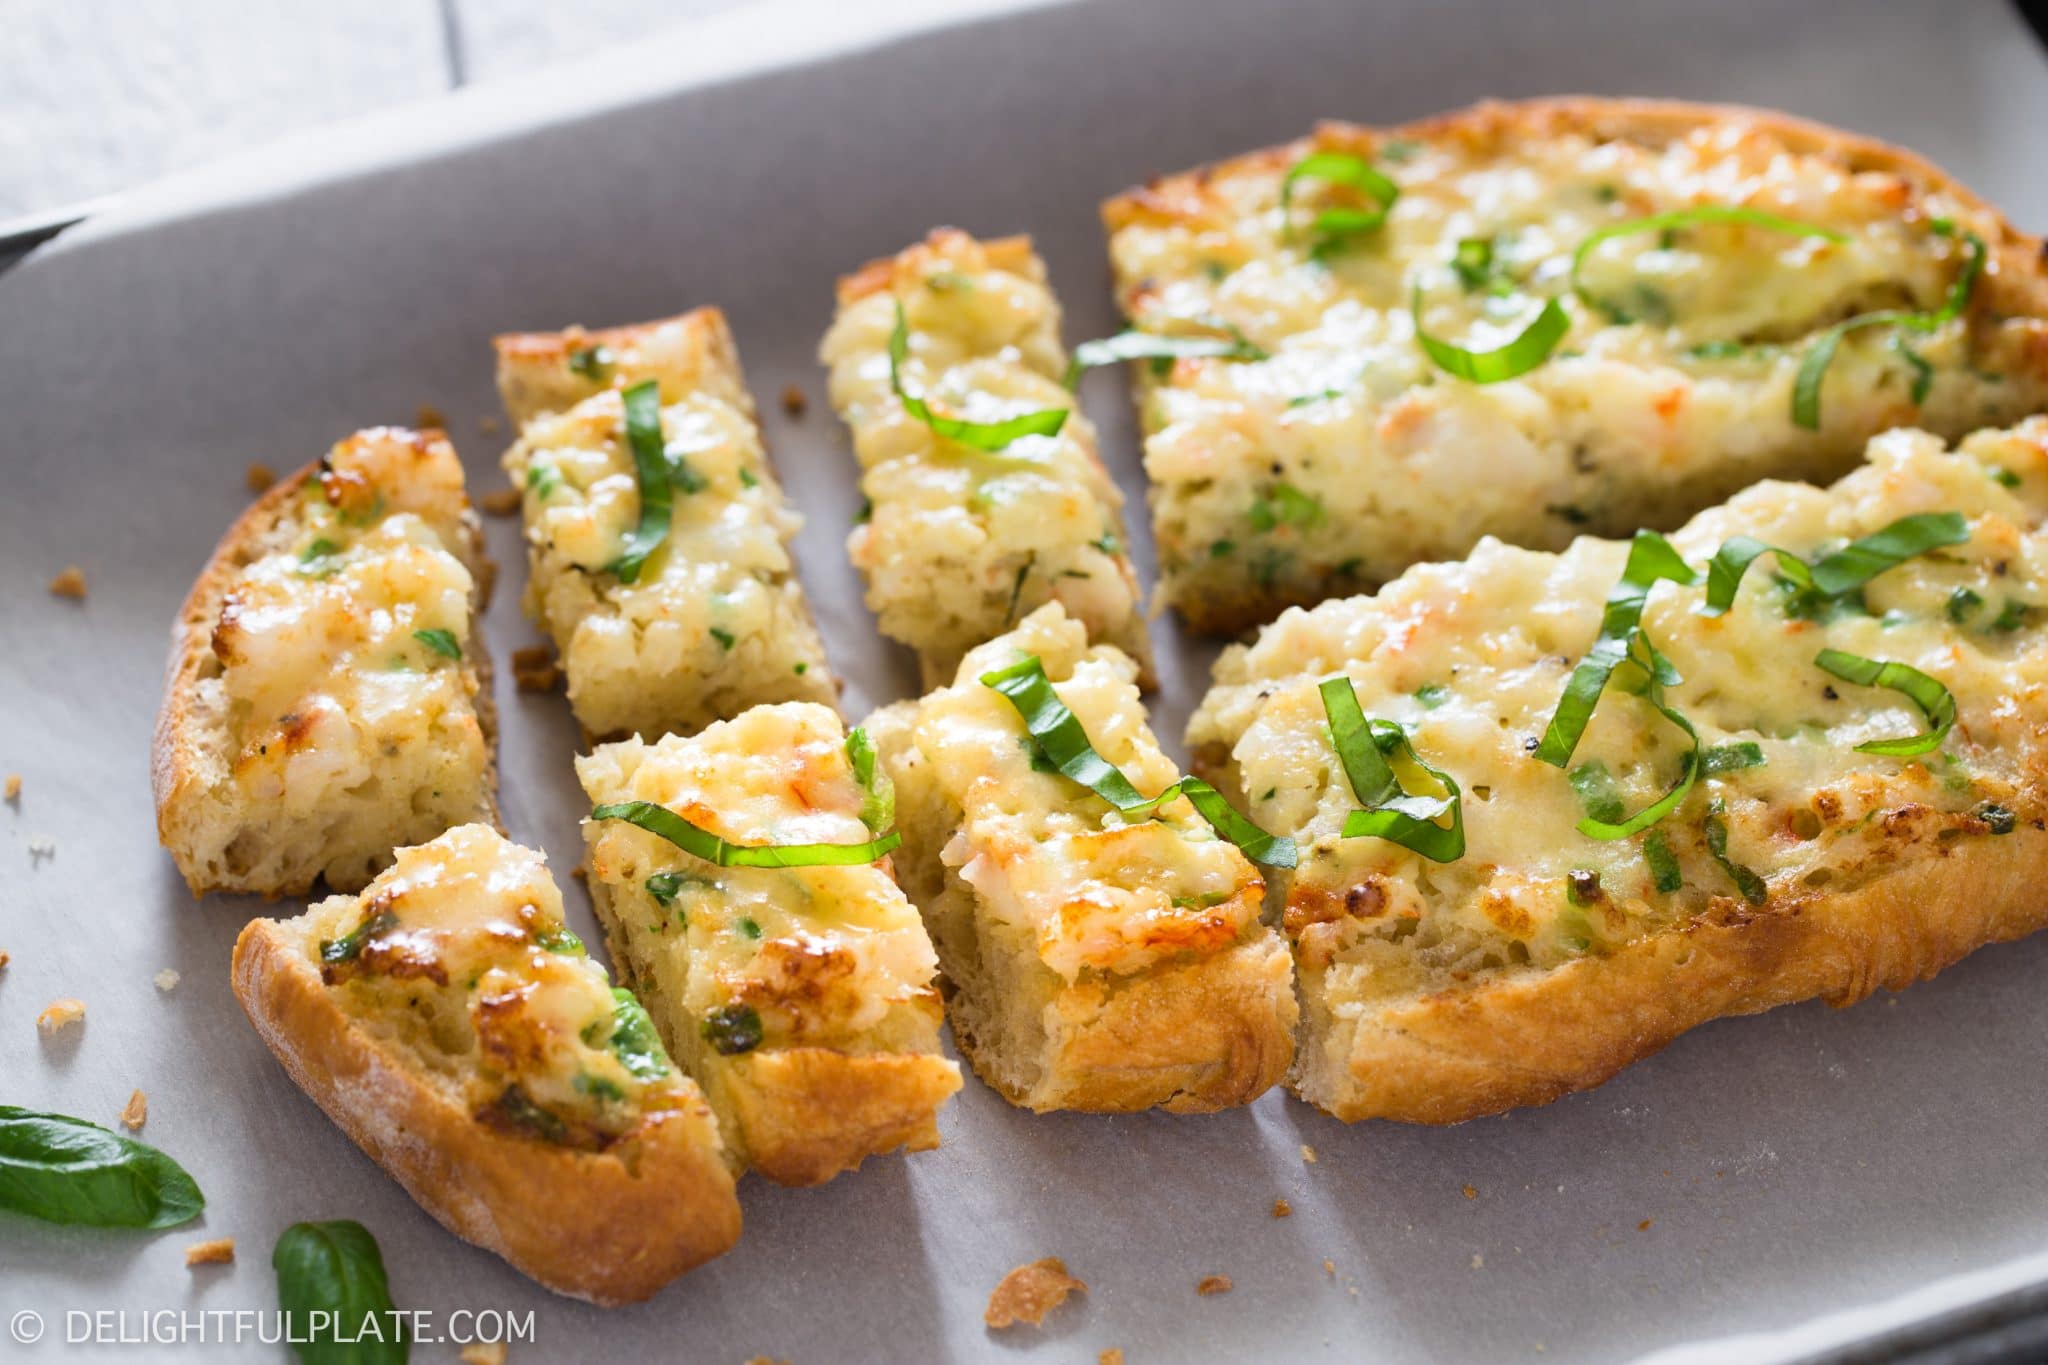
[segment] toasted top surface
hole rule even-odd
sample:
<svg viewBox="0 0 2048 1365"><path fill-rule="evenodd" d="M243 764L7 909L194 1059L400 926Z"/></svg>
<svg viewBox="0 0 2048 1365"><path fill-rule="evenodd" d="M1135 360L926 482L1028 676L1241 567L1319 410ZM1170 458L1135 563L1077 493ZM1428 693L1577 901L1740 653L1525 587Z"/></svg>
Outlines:
<svg viewBox="0 0 2048 1365"><path fill-rule="evenodd" d="M236 781L256 796L276 796L297 764L315 753L378 753L384 745L421 737L445 711L471 706L463 662L469 638L472 589L462 471L453 450L439 434L380 427L341 441L295 490L285 493L294 503L264 544L257 545L226 586L211 641L234 732L228 749Z"/></svg>
<svg viewBox="0 0 2048 1365"><path fill-rule="evenodd" d="M1033 930L1045 965L1071 981L1086 971L1136 973L1165 958L1226 948L1257 922L1264 882L1234 846L1218 837L1182 797L1162 807L1158 818L1127 822L1104 800L1058 772L1038 770L1024 722L1010 702L978 679L1027 655L1038 657L1061 700L1081 723L1098 753L1115 765L1148 797L1180 777L1147 726L1132 660L1112 646L1089 647L1082 626L1051 603L1028 616L1016 629L968 653L954 685L930 693L919 706L914 737L939 786L962 815L943 857L979 893L990 914Z"/></svg>
<svg viewBox="0 0 2048 1365"><path fill-rule="evenodd" d="M765 1045L852 1046L896 1004L927 996L938 966L918 915L893 882L884 863L780 868L717 867L625 821L607 821L591 844L592 875L648 893L655 913L678 918L692 955L688 1008L701 1014L731 1005L752 1006L760 1016ZM873 836L861 815L869 795L857 779L837 715L820 704L761 705L687 739L671 735L652 745L636 738L600 747L577 761L578 775L594 803L649 800L730 841L743 844L863 843Z"/></svg>
<svg viewBox="0 0 2048 1365"><path fill-rule="evenodd" d="M1857 445L1886 426L1913 423L1951 435L2034 410L2048 391L2048 301L2035 243L1924 161L1875 144L1754 110L1572 99L1481 107L1397 130L1328 125L1303 141L1155 182L1105 206L1122 303L1138 328L1168 333L1239 328L1270 360L1180 359L1144 403L1148 472L1200 504L1184 511L1186 541L1161 544L1166 567L1223 550L1249 573L1288 576L1302 560L1329 576L1363 553L1365 569L1430 556L1458 524L1498 527L1547 507L1558 543L1578 524L1625 532L1635 513L1609 510L1632 482L1712 478L1714 466L1744 468ZM1844 339L1821 390L1818 432L1793 422L1793 378L1819 331L1859 312L1939 309L1971 253L1964 230L1986 241L1991 260L1961 317L1893 346L1894 327L1863 328ZM1437 368L1417 343L1409 306L1418 289L1430 334L1478 351L1506 344L1550 297L1564 299L1571 328L1545 363L1503 383L1469 384ZM1280 209L1283 177L1310 152L1351 153L1389 177L1400 191L1383 225L1317 251L1319 210L1371 208L1372 198L1320 178L1297 181L1289 214ZM1660 213L1706 205L1737 205L1832 230L1840 241L1728 222L1619 235L1596 246L1583 262L1583 298L1571 292L1572 255L1596 232ZM1284 486L1278 526L1254 510ZM1360 551L1360 517L1370 518L1375 544Z"/></svg>
<svg viewBox="0 0 2048 1365"><path fill-rule="evenodd" d="M453 1080L476 1119L494 1128L574 1147L598 1150L631 1133L647 1116L699 1103L694 1087L670 1063L649 1021L628 993L611 989L604 971L563 924L560 894L537 852L512 844L487 826L468 824L407 850L358 897L332 897L308 910L306 944L336 1002L362 1026L411 1050L424 1070Z"/></svg>
<svg viewBox="0 0 2048 1365"><path fill-rule="evenodd" d="M646 379L658 380L665 404L693 393L707 393L751 415L754 407L743 381L732 336L721 310L705 306L669 319L605 329L569 328L558 332L502 334L494 339L500 397L517 426L545 413L562 412L606 389L621 389Z"/></svg>
<svg viewBox="0 0 2048 1365"><path fill-rule="evenodd" d="M1629 547L1588 537L1560 555L1518 550L1488 539L1465 562L1417 566L1377 593L1287 612L1250 646L1227 649L1188 734L1192 747L1231 754L1254 820L1298 835L1303 855L1286 912L1311 967L1350 952L1362 990L1399 993L1446 972L1564 961L1609 949L1744 895L1706 840L1713 802L1725 805L1726 859L1764 879L1772 904L1852 889L1906 856L1936 856L1948 839L1989 837L2048 814L2042 790L2048 612L2048 420L2035 419L2010 432L1981 432L1952 452L1927 433L1897 430L1871 444L1867 465L1829 489L1765 482L1702 514L1670 539L1696 568L1732 536L1750 536L1810 558L1914 513L1959 512L1968 520L1968 542L1911 557L1832 605L1803 601L1766 556L1752 566L1726 616L1699 615L1704 589L1663 582L1651 592L1642 625L1684 679L1666 693L1709 749L1753 743L1761 765L1706 772L1681 807L1641 835L1604 843L1575 829L1588 810L1567 774L1533 756L1572 670L1599 631L1604 598L1620 577ZM1337 835L1356 800L1335 760L1317 683L1340 672L1352 679L1364 713L1404 725L1421 757L1461 783L1468 850L1456 863L1432 864L1388 840ZM1589 764L1605 768L1626 811L1643 809L1677 781L1689 745L1682 732L1641 699L1609 683L1570 762L1574 777ZM1925 732L1930 723L1901 692L1830 677L1813 662L1823 647L1911 665L1950 690L1960 717L1940 750L1912 758L1859 753L1857 743ZM1658 891L1644 841L1664 838L1684 875L1681 890Z"/></svg>

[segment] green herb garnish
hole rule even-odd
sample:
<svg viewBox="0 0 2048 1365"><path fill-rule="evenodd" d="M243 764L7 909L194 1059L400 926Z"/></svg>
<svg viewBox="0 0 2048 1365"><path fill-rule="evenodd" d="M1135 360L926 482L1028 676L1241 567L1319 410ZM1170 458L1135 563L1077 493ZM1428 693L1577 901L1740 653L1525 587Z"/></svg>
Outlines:
<svg viewBox="0 0 2048 1365"><path fill-rule="evenodd" d="M440 628L414 630L413 637L434 653L452 660L460 660L462 653L461 647L452 631Z"/></svg>
<svg viewBox="0 0 2048 1365"><path fill-rule="evenodd" d="M1419 282L1411 293L1411 312L1417 342L1438 368L1470 382L1483 384L1509 380L1532 370L1545 362L1570 330L1570 319L1556 299L1546 300L1537 316L1516 336L1493 350L1475 351L1435 338L1426 331L1421 314L1422 291Z"/></svg>
<svg viewBox="0 0 2048 1365"><path fill-rule="evenodd" d="M156 1149L75 1117L0 1104L0 1209L59 1224L158 1229L181 1225L200 1215L205 1198L190 1175L173 1159Z"/></svg>
<svg viewBox="0 0 2048 1365"><path fill-rule="evenodd" d="M1320 499L1285 482L1274 484L1271 491L1254 500L1247 516L1254 528L1267 533L1283 523L1307 528L1323 520L1324 509Z"/></svg>
<svg viewBox="0 0 2048 1365"><path fill-rule="evenodd" d="M646 1011L631 991L616 987L611 990L615 1005L609 1019L599 1021L586 1030L584 1041L595 1045L593 1031L610 1027L605 1043L628 1073L641 1080L659 1079L669 1073L670 1065L656 1029Z"/></svg>
<svg viewBox="0 0 2048 1365"><path fill-rule="evenodd" d="M608 378L614 363L614 356L610 349L601 343L570 350L567 361L568 368L574 373L587 379L600 382Z"/></svg>
<svg viewBox="0 0 2048 1365"><path fill-rule="evenodd" d="M909 329L901 302L896 303L895 324L888 343L891 388L906 412L938 435L979 450L992 451L1003 449L1021 437L1032 435L1053 436L1061 430L1068 416L1068 409L1045 409L995 423L983 423L936 414L924 399L911 395L903 385L901 371L908 358Z"/></svg>
<svg viewBox="0 0 2048 1365"><path fill-rule="evenodd" d="M718 627L709 627L707 632L719 645L722 651L729 652L734 646L736 642L736 636L731 632Z"/></svg>
<svg viewBox="0 0 2048 1365"><path fill-rule="evenodd" d="M318 955L322 963L331 965L354 960L358 957L369 939L397 925L399 921L395 912L387 910L366 919L354 930L338 939L324 940L319 944Z"/></svg>
<svg viewBox="0 0 2048 1365"><path fill-rule="evenodd" d="M280 1236L272 1256L284 1329L282 1334L304 1365L404 1365L409 1353L407 1318L394 1308L382 1257L375 1239L359 1222L343 1220L292 1225Z"/></svg>
<svg viewBox="0 0 2048 1365"><path fill-rule="evenodd" d="M1118 362L1145 359L1220 358L1238 361L1262 361L1270 358L1269 353L1248 340L1237 328L1231 326L1229 337L1201 336L1164 336L1131 329L1108 338L1084 342L1075 349L1064 377L1065 386L1070 390L1075 388L1085 370Z"/></svg>
<svg viewBox="0 0 2048 1365"><path fill-rule="evenodd" d="M1746 536L1731 537L1709 561L1706 598L1696 611L1705 617L1723 615L1732 605L1743 576L1751 563L1767 551L1775 556L1779 572L1800 593L1812 598L1805 605L1818 605L1820 599L1839 600L1908 559L1942 547L1965 543L1971 537L1967 521L1959 512L1919 513L1903 517L1872 533L1810 563L1792 552Z"/></svg>
<svg viewBox="0 0 2048 1365"><path fill-rule="evenodd" d="M1629 658L1649 592L1661 580L1689 586L1699 578L1668 540L1655 532L1639 531L1634 538L1621 578L1607 596L1599 636L1574 671L1536 751L1537 759L1561 769L1567 764L1611 675Z"/></svg>
<svg viewBox="0 0 2048 1365"><path fill-rule="evenodd" d="M1702 754L1702 772L1709 776L1766 765L1766 759L1760 745L1751 741L1707 747Z"/></svg>
<svg viewBox="0 0 2048 1365"><path fill-rule="evenodd" d="M1870 659L1834 649L1824 649L1814 658L1816 666L1838 678L1858 685L1881 687L1901 693L1916 705L1931 728L1926 733L1900 738L1869 741L1855 746L1858 751L1895 756L1911 756L1926 753L1939 747L1957 720L1957 705L1948 688L1938 680L1903 663Z"/></svg>
<svg viewBox="0 0 2048 1365"><path fill-rule="evenodd" d="M1623 222L1596 231L1580 242L1573 255L1569 278L1571 290L1583 303L1615 320L1626 315L1589 293L1580 276L1588 257L1601 245L1616 238L1652 231L1662 233L1707 223L1736 223L1796 237L1819 237L1837 243L1849 240L1845 234L1833 229L1801 222L1742 205L1699 205Z"/></svg>
<svg viewBox="0 0 2048 1365"><path fill-rule="evenodd" d="M1347 244L1351 238L1380 228L1400 193L1397 184L1363 159L1350 153L1325 151L1307 154L1287 171L1280 185L1280 206L1283 223L1283 240L1292 240L1294 233L1291 210L1294 187L1299 180L1309 179L1357 190L1372 202L1372 207L1332 206L1319 209L1310 221L1309 255L1320 260Z"/></svg>
<svg viewBox="0 0 2048 1365"><path fill-rule="evenodd" d="M1653 884L1658 892L1669 893L1682 889L1684 882L1681 869L1662 831L1653 830L1646 836L1642 847L1645 860L1651 872Z"/></svg>
<svg viewBox="0 0 2048 1365"><path fill-rule="evenodd" d="M848 732L845 747L855 779L864 792L860 818L871 831L880 833L893 827L895 822L895 793L891 779L878 762L877 753L870 737L863 727L856 726Z"/></svg>
<svg viewBox="0 0 2048 1365"><path fill-rule="evenodd" d="M1728 830L1725 801L1716 797L1704 819L1705 840L1710 854L1736 885L1744 900L1754 906L1764 905L1768 898L1768 886L1764 878L1748 867L1732 860L1727 853Z"/></svg>
<svg viewBox="0 0 2048 1365"><path fill-rule="evenodd" d="M594 820L620 819L653 833L698 858L715 865L782 868L872 863L900 845L901 835L893 830L859 844L738 845L695 825L664 806L645 801L630 801L597 806L589 817Z"/></svg>
<svg viewBox="0 0 2048 1365"><path fill-rule="evenodd" d="M1322 681L1319 692L1339 760L1359 809L1349 812L1340 833L1343 838L1372 837L1387 840L1438 863L1454 862L1465 853L1461 788L1450 775L1421 761L1404 730L1393 722L1365 718L1350 678L1341 675ZM1388 757L1413 765L1446 790L1442 796L1405 793ZM1437 822L1448 815L1448 826Z"/></svg>
<svg viewBox="0 0 2048 1365"><path fill-rule="evenodd" d="M762 1021L754 1006L743 1004L729 1004L709 1011L701 1026L702 1035L720 1055L739 1055L753 1050L761 1045L764 1035Z"/></svg>
<svg viewBox="0 0 2048 1365"><path fill-rule="evenodd" d="M1951 623L1961 625L1982 606L1984 600L1979 594L1967 587L1957 587L1950 594L1945 604L1945 614Z"/></svg>
<svg viewBox="0 0 2048 1365"><path fill-rule="evenodd" d="M535 943L544 950L566 956L582 957L587 956L587 949L580 938L564 926L553 928L535 934Z"/></svg>
<svg viewBox="0 0 2048 1365"><path fill-rule="evenodd" d="M1451 698L1452 692L1448 686L1438 683L1427 683L1416 689L1413 695L1418 703L1428 710L1435 710Z"/></svg>
<svg viewBox="0 0 2048 1365"><path fill-rule="evenodd" d="M636 582L647 559L668 536L672 511L671 468L665 454L658 385L653 379L630 386L622 395L628 441L634 457L640 502L639 522L626 541L621 554L608 568L625 584Z"/></svg>

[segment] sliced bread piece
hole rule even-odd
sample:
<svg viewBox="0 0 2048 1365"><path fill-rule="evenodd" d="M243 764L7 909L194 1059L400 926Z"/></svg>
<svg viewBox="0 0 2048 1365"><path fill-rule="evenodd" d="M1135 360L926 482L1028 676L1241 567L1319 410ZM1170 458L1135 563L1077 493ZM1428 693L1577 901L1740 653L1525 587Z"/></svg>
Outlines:
<svg viewBox="0 0 2048 1365"><path fill-rule="evenodd" d="M358 897L332 896L293 920L252 920L236 944L231 975L236 994L263 1039L299 1086L438 1221L555 1291L609 1305L644 1299L672 1278L732 1247L742 1219L715 1121L697 1086L677 1070L632 994L614 988L563 923L560 895L539 853L511 844L487 826L468 824L407 850Z"/></svg>
<svg viewBox="0 0 2048 1365"><path fill-rule="evenodd" d="M154 744L152 773L160 837L195 894L213 890L302 895L321 879L333 890L357 890L390 861L392 850L470 821L495 822L493 732L487 658L474 623L488 593L490 570L455 452L440 433L380 428L361 431L268 491L227 531L179 612Z"/></svg>
<svg viewBox="0 0 2048 1365"><path fill-rule="evenodd" d="M705 1088L736 1160L785 1185L817 1184L877 1153L938 1145L937 1109L960 1086L959 1068L940 1053L936 961L925 930L877 851L844 865L804 864L776 867L720 865L624 818L587 821L589 887L621 975L639 991L673 1052ZM889 826L886 802L859 775L874 768L831 710L813 703L757 707L693 736L609 743L577 761L578 776L596 808L643 801L659 811L649 823L679 820L735 844L862 844Z"/></svg>

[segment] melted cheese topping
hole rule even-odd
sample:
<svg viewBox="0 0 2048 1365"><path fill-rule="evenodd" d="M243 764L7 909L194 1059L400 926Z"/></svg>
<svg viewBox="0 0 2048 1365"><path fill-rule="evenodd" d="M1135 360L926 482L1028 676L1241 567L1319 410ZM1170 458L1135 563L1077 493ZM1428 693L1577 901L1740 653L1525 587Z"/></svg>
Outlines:
<svg viewBox="0 0 2048 1365"><path fill-rule="evenodd" d="M2000 227L1985 214L1894 175L1788 149L1774 134L1738 120L1657 144L1541 129L1390 142L1359 130L1329 129L1310 141L1139 191L1111 205L1112 255L1123 305L1136 328L1167 334L1238 328L1272 356L1262 363L1184 358L1149 389L1141 407L1165 592L1197 620L1247 599L1263 611L1384 580L1413 561L1459 556L1486 533L1538 548L1561 548L1580 527L1621 536L1644 524L1664 525L1761 477L1831 477L1847 470L1866 438L1893 425L1916 424L1952 437L2048 403L2048 323L1991 316L1981 284L1971 314L1897 347L1892 327L1850 333L1825 378L1817 433L1792 423L1792 381L1815 332L1868 309L1938 309L1966 259L1963 240L1930 229L1943 216L1997 240ZM1310 148L1347 150L1374 161L1402 191L1383 227L1316 259L1308 225L1317 208L1358 201L1313 180L1298 181L1291 225L1278 206L1281 177ZM1437 369L1417 344L1409 303L1420 286L1430 335L1480 351L1520 333L1543 297L1566 297L1572 329L1546 363L1511 381L1472 385ZM1728 223L1620 236L1596 248L1582 273L1597 308L1567 296L1572 253L1595 231L1656 213L1703 204L1748 206L1846 234L1841 243ZM1467 285L1450 266L1457 244L1471 238L1490 245L1492 273Z"/></svg>
<svg viewBox="0 0 2048 1365"><path fill-rule="evenodd" d="M419 1044L430 1066L458 1071L474 1115L494 1127L577 1146L599 1147L634 1128L647 1114L688 1104L695 1095L646 1030L620 1032L621 1014L603 970L564 927L560 895L539 853L512 844L484 824L456 827L425 845L405 849L359 898L335 897L312 910L325 979L346 1010L374 1029L392 1029Z"/></svg>
<svg viewBox="0 0 2048 1365"><path fill-rule="evenodd" d="M1088 647L1083 628L1053 604L1036 611L1015 630L969 653L955 685L930 694L919 706L913 739L931 767L931 780L961 814L941 857L976 891L986 914L1034 933L1041 960L1069 982L1089 971L1131 975L1179 954L1215 952L1257 929L1263 882L1235 847L1217 836L1183 797L1163 807L1158 818L1128 823L1103 800L1057 772L1037 772L1025 723L1008 700L979 681L979 675L1035 654L1100 754L1120 768L1142 794L1158 793L1180 777L1146 725L1131 660L1111 646Z"/></svg>
<svg viewBox="0 0 2048 1365"><path fill-rule="evenodd" d="M570 699L586 729L597 735L695 730L756 702L796 698L830 701L835 690L788 548L801 524L771 472L751 413L708 390L682 394L661 412L666 451L678 466L668 535L629 585L608 572L640 519L640 496L619 391L601 391L566 412L535 417L504 461L522 490L532 565L526 609L546 625L565 661Z"/></svg>
<svg viewBox="0 0 2048 1365"><path fill-rule="evenodd" d="M905 1005L927 1020L935 1009L936 959L918 914L891 880L886 863L773 869L714 866L623 820L588 826L591 876L605 887L612 933L667 1014L664 1024L693 1040L707 1018L731 1007L753 1007L767 1047L822 1046L858 1052L905 1040L877 1036ZM820 705L792 703L757 708L689 739L671 736L651 745L636 738L602 747L576 762L579 776L593 803L650 800L737 844L862 843L873 837L860 818L864 793L854 776L837 715ZM646 885L657 874L674 882L673 903L663 906Z"/></svg>
<svg viewBox="0 0 2048 1365"><path fill-rule="evenodd" d="M1298 837L1303 851L1286 910L1305 970L1335 972L1340 990L1371 994L1412 989L1435 973L1557 962L1624 944L1740 893L1704 843L1709 802L1725 802L1729 857L1766 879L1774 899L1868 880L1917 842L1992 836L1987 802L2034 823L2043 817L2036 774L2048 736L2036 719L2048 703L2048 421L2034 419L2013 432L1978 433L1952 453L1925 432L1893 431L1872 444L1867 465L1831 489L1767 482L1698 517L1671 540L1697 566L1734 535L1750 535L1810 558L1912 513L1958 511L1969 520L1970 542L1916 557L1879 576L1829 620L1793 612L1766 559L1753 564L1732 610L1717 619L1696 614L1704 588L1661 583L1650 597L1643 626L1685 679L1666 694L1709 746L1755 742L1765 765L1704 776L1679 810L1654 827L1676 854L1686 885L1672 895L1656 891L1639 837L1600 843L1575 831L1584 812L1565 773L1532 757L1572 669L1597 634L1604 596L1621 575L1626 545L1584 538L1560 555L1516 549L1488 539L1465 562L1417 566L1378 593L1285 613L1250 646L1227 650L1188 734L1191 747L1229 759L1259 824ZM1316 684L1339 671L1353 678L1364 712L1408 726L1420 756L1461 783L1469 848L1460 862L1436 866L1383 839L1337 837L1354 798L1334 760ZM1644 702L1609 687L1571 761L1604 763L1633 812L1677 781L1687 741ZM1942 750L1910 760L1859 753L1856 743L1923 732L1928 723L1901 693L1845 683L1813 665L1823 647L1908 664L1942 681L1955 696L1960 718Z"/></svg>
<svg viewBox="0 0 2048 1365"><path fill-rule="evenodd" d="M459 462L445 439L394 429L363 432L336 446L301 492L289 535L246 566L226 592L212 639L231 713L232 775L249 799L300 817L377 769L382 756L400 747L452 740L472 771L481 773L486 758L473 700L479 684L468 656L474 583L469 567L469 512Z"/></svg>
<svg viewBox="0 0 2048 1365"><path fill-rule="evenodd" d="M867 599L885 633L913 646L946 676L962 654L1046 601L1058 601L1100 637L1148 658L1138 591L1124 547L1120 493L1097 457L1095 431L1061 381L1067 359L1059 338L1060 315L1041 261L1019 242L985 245L959 233L943 232L873 271L886 277L882 287L845 300L822 348L833 403L851 429L870 514L849 536L849 554L868 579ZM1021 437L1000 451L984 452L941 437L905 411L892 390L887 349L900 303L911 335L901 382L940 414L988 424L1051 408L1069 411L1058 435Z"/></svg>

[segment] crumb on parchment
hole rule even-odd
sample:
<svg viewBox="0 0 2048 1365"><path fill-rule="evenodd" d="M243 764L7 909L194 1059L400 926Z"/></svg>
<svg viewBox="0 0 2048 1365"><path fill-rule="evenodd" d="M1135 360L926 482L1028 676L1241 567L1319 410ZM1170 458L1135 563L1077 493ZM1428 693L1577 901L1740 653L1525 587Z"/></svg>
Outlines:
<svg viewBox="0 0 2048 1365"><path fill-rule="evenodd" d="M84 600L88 594L87 583L82 569L74 564L66 567L49 582L48 591L54 596L75 600Z"/></svg>
<svg viewBox="0 0 2048 1365"><path fill-rule="evenodd" d="M84 1019L87 1009L82 1001L74 998L63 998L52 1002L37 1017L37 1029L46 1037L52 1036Z"/></svg>
<svg viewBox="0 0 2048 1365"><path fill-rule="evenodd" d="M553 690L559 681L560 673L552 649L544 644L514 649L511 658L513 675L518 689L523 692L544 692Z"/></svg>
<svg viewBox="0 0 2048 1365"><path fill-rule="evenodd" d="M1201 1296L1212 1296L1229 1292L1235 1287L1230 1277L1220 1274L1213 1274L1201 1278L1196 1287L1196 1293Z"/></svg>
<svg viewBox="0 0 2048 1365"><path fill-rule="evenodd" d="M1638 1232L1646 1232L1654 1225L1654 1218L1646 1218L1637 1225Z"/></svg>
<svg viewBox="0 0 2048 1365"><path fill-rule="evenodd" d="M503 422L498 416L486 414L479 417L477 425L480 432L486 435L497 435L503 430Z"/></svg>
<svg viewBox="0 0 2048 1365"><path fill-rule="evenodd" d="M1002 1329L1021 1323L1037 1326L1073 1293L1086 1292L1087 1284L1069 1275L1061 1258L1047 1257L1015 1268L1002 1279L992 1293L983 1319L989 1328Z"/></svg>
<svg viewBox="0 0 2048 1365"><path fill-rule="evenodd" d="M1318 1159L1314 1148L1307 1144L1302 1144L1300 1150L1302 1160L1308 1164L1315 1164Z"/></svg>
<svg viewBox="0 0 2048 1365"><path fill-rule="evenodd" d="M18 804L20 800L23 784L23 778L18 774L10 774L5 778L4 791L4 798L7 802Z"/></svg>
<svg viewBox="0 0 2048 1365"><path fill-rule="evenodd" d="M1098 1353L1098 1365L1124 1365L1124 1355L1121 1348L1108 1348Z"/></svg>
<svg viewBox="0 0 2048 1365"><path fill-rule="evenodd" d="M1291 1216L1293 1210L1289 1201L1283 1198L1275 1198L1271 1212L1273 1218L1283 1218Z"/></svg>
<svg viewBox="0 0 2048 1365"><path fill-rule="evenodd" d="M1484 1269L1484 1258L1482 1254L1478 1253L1474 1253L1471 1258L1470 1264L1470 1268L1475 1271Z"/></svg>
<svg viewBox="0 0 2048 1365"><path fill-rule="evenodd" d="M472 1343L465 1346L459 1354L458 1359L465 1365L503 1365L507 1357L507 1345L501 1341L489 1343Z"/></svg>
<svg viewBox="0 0 2048 1365"><path fill-rule="evenodd" d="M148 1110L147 1098L143 1090L135 1088L119 1116L119 1122L130 1131L140 1131L146 1123Z"/></svg>
<svg viewBox="0 0 2048 1365"><path fill-rule="evenodd" d="M1478 1192L1473 1185L1468 1183L1462 1186L1462 1194L1468 1200L1472 1200L1477 1198Z"/></svg>
<svg viewBox="0 0 2048 1365"><path fill-rule="evenodd" d="M784 390L782 396L782 404L786 413L793 418L801 418L808 411L808 398L798 385L791 383Z"/></svg>
<svg viewBox="0 0 2048 1365"><path fill-rule="evenodd" d="M418 406L416 414L416 427L423 429L445 430L447 424L445 416L437 406L429 403L423 403Z"/></svg>
<svg viewBox="0 0 2048 1365"><path fill-rule="evenodd" d="M157 991L164 993L168 993L177 987L181 978L180 973L174 969L167 967L156 972L152 979Z"/></svg>
<svg viewBox="0 0 2048 1365"><path fill-rule="evenodd" d="M231 1237L196 1242L186 1248L185 1261L188 1268L210 1265L232 1263L235 1255L235 1240Z"/></svg>
<svg viewBox="0 0 2048 1365"><path fill-rule="evenodd" d="M28 842L27 847L32 862L54 857L57 850L56 840L51 836L39 834L31 837Z"/></svg>
<svg viewBox="0 0 2048 1365"><path fill-rule="evenodd" d="M11 960L11 955L4 950L0 950L0 969L5 969Z"/></svg>
<svg viewBox="0 0 2048 1365"><path fill-rule="evenodd" d="M508 516L516 514L522 506L522 494L520 490L507 487L484 494L478 498L478 505L486 514L494 516Z"/></svg>
<svg viewBox="0 0 2048 1365"><path fill-rule="evenodd" d="M268 465L260 462L251 462L245 472L245 486L250 493L259 494L267 490L275 483L276 475Z"/></svg>

